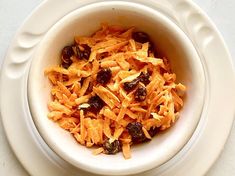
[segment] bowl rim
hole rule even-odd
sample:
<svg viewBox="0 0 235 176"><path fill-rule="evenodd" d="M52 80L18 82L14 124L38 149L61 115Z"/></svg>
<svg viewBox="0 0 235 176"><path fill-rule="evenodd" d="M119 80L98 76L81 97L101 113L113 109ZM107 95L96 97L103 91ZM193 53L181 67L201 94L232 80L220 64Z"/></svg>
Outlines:
<svg viewBox="0 0 235 176"><path fill-rule="evenodd" d="M29 105L33 120L39 132L42 137L52 150L64 159L75 166L87 171L90 172L101 174L109 175L109 174L113 175L126 174L134 174L146 171L156 167L156 165L147 163L141 165L141 168L134 166L130 168L126 168L123 170L115 170L115 168L110 169L106 169L100 168L83 163L85 162L81 162L78 160L72 160L74 159L69 157L63 152L61 152L60 147L55 146L54 144L44 131L44 129L39 122L41 122L35 114L34 104L32 100L33 100L32 95L32 89L30 89L30 82L32 82L32 74L36 65L34 61L36 59L32 59L31 67L30 68L28 86L29 87L28 92ZM135 9L141 9L146 12L148 11L156 16L169 26L173 27L174 25L174 31L175 29L179 35L179 32L184 39L184 41L188 40L188 43L191 43L191 48L195 49L192 44L184 33L180 29L179 27L162 14L159 12L151 8L144 5L139 4L132 2L115 1L111 1L109 2L99 2L91 4L88 5L75 10L68 14L62 18L53 26L51 28L45 35L43 39L37 48L35 55L40 54L41 50L43 49L43 45L50 37L53 32L57 30L57 27L61 26L62 24L67 23L78 13L82 12L83 11L87 11L94 8L107 6L112 5L117 5L125 7L126 6L130 6L133 8L134 5Z"/></svg>

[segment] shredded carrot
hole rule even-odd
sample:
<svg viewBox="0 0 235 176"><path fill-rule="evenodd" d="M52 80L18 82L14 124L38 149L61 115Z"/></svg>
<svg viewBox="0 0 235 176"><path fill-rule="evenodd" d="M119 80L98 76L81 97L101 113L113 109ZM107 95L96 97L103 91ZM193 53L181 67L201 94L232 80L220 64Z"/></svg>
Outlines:
<svg viewBox="0 0 235 176"><path fill-rule="evenodd" d="M61 55L62 65L53 66L46 68L44 73L48 78L52 85L51 91L52 99L48 104L49 113L48 118L55 122L62 128L68 131L75 139L79 143L89 148L96 147L96 149L91 152L95 155L106 153L104 142L108 141L111 145L116 140L120 142L124 158L127 159L131 158L131 147L134 143L130 134L127 128L128 124L135 123L140 123L144 137L150 139L152 138L149 132L150 128L159 128L162 130L169 128L176 122L180 115L180 111L184 104L183 97L187 87L181 83L176 83L176 79L177 75L171 71L169 60L166 57L158 58L153 50L150 49L150 42L140 43L134 39L133 35L135 28L133 27L127 29L121 26L110 26L106 24L102 24L101 29L96 32L91 36L75 36L75 44L68 46L71 50L65 56ZM112 77L107 81L105 81L107 74L102 79L100 83L97 78L100 71L105 69L110 71Z"/></svg>
<svg viewBox="0 0 235 176"><path fill-rule="evenodd" d="M130 159L131 158L130 145L129 143L123 143L122 149L123 153L125 159Z"/></svg>
<svg viewBox="0 0 235 176"><path fill-rule="evenodd" d="M103 152L104 150L101 146L100 148L93 150L92 154L95 155L97 155Z"/></svg>

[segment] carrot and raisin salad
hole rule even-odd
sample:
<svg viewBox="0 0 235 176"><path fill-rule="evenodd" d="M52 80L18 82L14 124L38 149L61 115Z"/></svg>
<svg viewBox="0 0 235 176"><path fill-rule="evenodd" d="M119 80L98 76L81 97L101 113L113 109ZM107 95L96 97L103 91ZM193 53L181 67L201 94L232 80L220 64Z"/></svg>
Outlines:
<svg viewBox="0 0 235 176"><path fill-rule="evenodd" d="M171 70L169 62L167 58L159 58L147 33L141 32L136 32L134 26L127 29L121 26L102 24L101 29L90 36L75 36L75 41L72 45L66 46L62 49L60 65L50 67L45 69L45 74L49 79L52 85L51 89L52 101L48 103L49 112L47 117L55 122L62 128L70 132L78 143L87 147L95 147L92 154L115 154L121 151L125 159L131 158L131 153L130 149L133 144L146 142L151 140L159 132L167 129L173 125L179 117L179 112L183 105L183 95L187 88L182 83L176 83L176 76Z"/></svg>

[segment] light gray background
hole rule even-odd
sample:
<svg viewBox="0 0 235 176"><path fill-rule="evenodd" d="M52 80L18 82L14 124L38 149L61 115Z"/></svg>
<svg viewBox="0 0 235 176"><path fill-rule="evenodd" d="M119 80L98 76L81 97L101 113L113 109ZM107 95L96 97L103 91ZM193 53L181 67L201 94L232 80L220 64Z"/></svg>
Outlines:
<svg viewBox="0 0 235 176"><path fill-rule="evenodd" d="M8 46L16 31L23 21L29 14L42 0L0 0L0 65L2 62ZM222 34L229 48L233 58L234 63L235 61L235 0L192 0L195 2L209 15L216 25ZM224 150L220 157L214 165L210 170L206 176L235 176L235 123L231 132L231 133ZM2 128L2 123L0 119L0 176L24 176L28 175L17 160L11 150L6 139L4 132ZM195 164L203 164L203 161L195 161Z"/></svg>

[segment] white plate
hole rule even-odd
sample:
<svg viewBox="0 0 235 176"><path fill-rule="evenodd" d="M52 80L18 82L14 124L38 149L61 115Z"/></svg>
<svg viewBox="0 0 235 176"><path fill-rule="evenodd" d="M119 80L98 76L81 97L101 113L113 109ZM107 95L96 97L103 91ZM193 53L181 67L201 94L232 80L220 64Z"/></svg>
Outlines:
<svg viewBox="0 0 235 176"><path fill-rule="evenodd" d="M135 2L141 3L149 6L159 11L176 23L187 35L194 45L201 58L206 77L207 96L205 98L205 104L201 118L197 128L189 142L185 146L177 155L167 162L159 167L140 175L146 176L154 175L165 176L199 176L204 174L210 167L216 159L223 148L233 122L235 98L235 79L231 59L226 47L221 37L213 24L201 10L189 0L147 0L149 1L136 0ZM25 22L16 35L10 47L4 63L1 75L1 104L0 104L4 127L9 141L15 153L22 164L31 175L59 176L68 175L93 175L75 168L61 159L47 146L38 133L35 127L30 114L27 97L27 85L28 73L32 56L36 48L47 31L62 17L76 9L89 3L101 1L102 0L87 0L85 1L73 0L68 1L64 0L49 0L43 2L31 15Z"/></svg>

